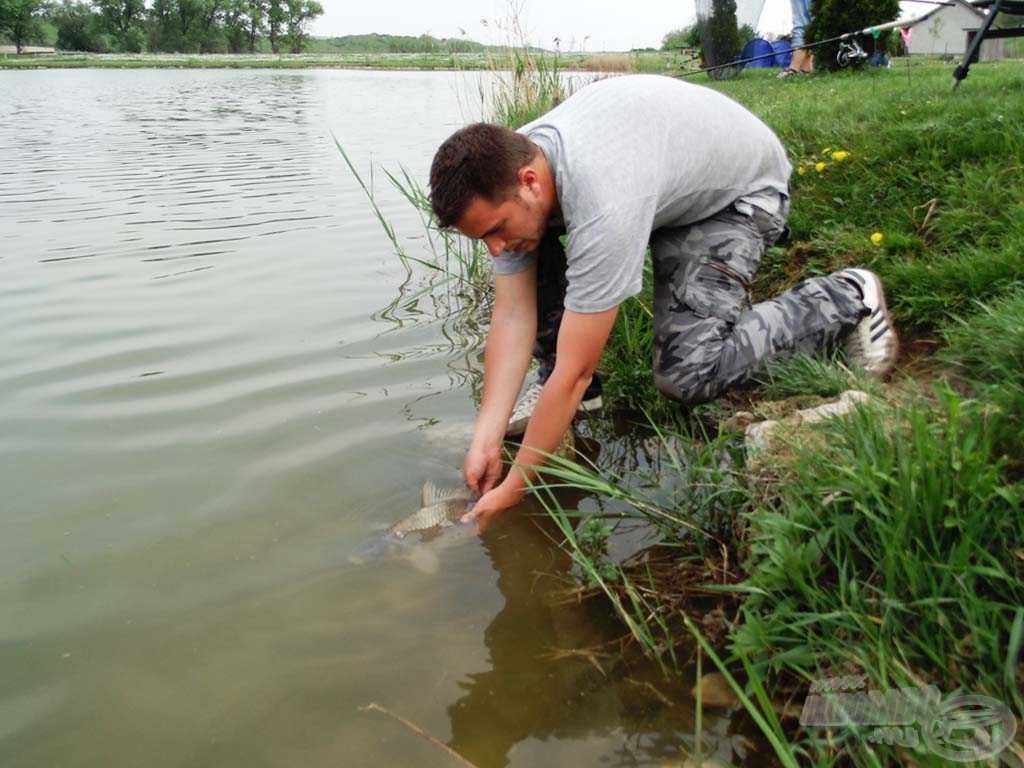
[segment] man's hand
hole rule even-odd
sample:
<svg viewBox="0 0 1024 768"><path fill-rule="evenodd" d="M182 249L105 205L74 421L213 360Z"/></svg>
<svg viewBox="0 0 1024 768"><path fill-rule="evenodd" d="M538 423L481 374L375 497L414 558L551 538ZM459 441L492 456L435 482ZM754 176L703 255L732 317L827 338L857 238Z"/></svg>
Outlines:
<svg viewBox="0 0 1024 768"><path fill-rule="evenodd" d="M483 532L495 518L498 514L521 501L524 495L524 488L521 481L511 480L517 474L513 472L505 482L483 495L470 511L461 518L462 523L476 522L479 532Z"/></svg>
<svg viewBox="0 0 1024 768"><path fill-rule="evenodd" d="M487 493L494 487L501 475L502 470L501 451L501 441L492 446L478 446L475 442L470 448L464 460L463 471L465 481L468 487L482 495Z"/></svg>

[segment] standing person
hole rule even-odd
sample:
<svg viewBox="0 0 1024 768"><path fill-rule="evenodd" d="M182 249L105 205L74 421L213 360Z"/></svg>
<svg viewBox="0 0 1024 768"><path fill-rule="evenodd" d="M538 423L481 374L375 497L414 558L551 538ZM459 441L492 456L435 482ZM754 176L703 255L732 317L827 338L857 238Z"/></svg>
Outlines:
<svg viewBox="0 0 1024 768"><path fill-rule="evenodd" d="M707 401L747 381L770 360L799 351L819 351L845 339L850 361L883 376L895 363L897 343L878 277L857 268L803 281L779 297L751 306L749 288L763 253L783 233L789 208L788 183L791 166L777 136L753 114L717 91L661 76L636 75L612 78L591 84L517 132L482 122L457 131L438 148L430 172L430 201L439 224L484 242L494 259L495 289L491 323L485 349L483 398L463 470L467 484L484 494L471 513L482 525L523 497L527 478L556 446L582 403L598 398L594 375L621 302L641 291L645 248L651 244L654 272L654 380L666 397L691 404ZM499 486L502 440L520 421L527 423L516 466ZM516 405L532 353L540 362L540 379Z"/></svg>
<svg viewBox="0 0 1024 768"><path fill-rule="evenodd" d="M793 20L792 37L791 45L793 49L792 60L789 66L779 74L780 78L801 74L806 74L812 72L814 67L814 56L808 49L804 48L806 29L811 21L810 4L811 0L791 0L791 7Z"/></svg>

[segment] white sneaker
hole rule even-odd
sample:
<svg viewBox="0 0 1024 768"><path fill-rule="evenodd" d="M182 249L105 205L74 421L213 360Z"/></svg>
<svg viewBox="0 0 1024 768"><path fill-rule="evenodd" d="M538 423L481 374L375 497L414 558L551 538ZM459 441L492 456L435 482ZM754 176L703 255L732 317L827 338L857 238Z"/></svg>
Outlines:
<svg viewBox="0 0 1024 768"><path fill-rule="evenodd" d="M890 313L887 308L882 283L876 274L866 269L852 268L839 271L834 275L856 283L861 290L863 301L869 312L850 333L845 342L845 351L850 362L862 368L868 373L878 377L885 377L893 368L898 358L899 344Z"/></svg>
<svg viewBox="0 0 1024 768"><path fill-rule="evenodd" d="M533 382L522 394L516 404L510 418L506 434L513 437L523 434L536 407L543 385L538 382ZM577 412L589 412L599 410L603 404L601 394L592 398L581 401Z"/></svg>

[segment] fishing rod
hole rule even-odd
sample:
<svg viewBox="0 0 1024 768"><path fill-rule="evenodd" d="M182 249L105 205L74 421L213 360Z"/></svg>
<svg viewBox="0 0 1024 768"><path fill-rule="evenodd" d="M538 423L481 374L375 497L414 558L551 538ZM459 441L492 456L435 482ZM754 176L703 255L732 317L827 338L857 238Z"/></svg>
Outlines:
<svg viewBox="0 0 1024 768"><path fill-rule="evenodd" d="M866 59L868 55L856 40L857 35L873 35L894 29L904 28L916 24L922 17L916 17L911 19L890 22L872 26L856 31L847 33L814 43L809 43L791 48L791 51L804 50L809 50L835 42L842 43L837 58L841 66L846 66L860 60ZM773 52L713 66L690 71L680 74L680 78L731 68L741 67L753 62L776 57L777 54Z"/></svg>

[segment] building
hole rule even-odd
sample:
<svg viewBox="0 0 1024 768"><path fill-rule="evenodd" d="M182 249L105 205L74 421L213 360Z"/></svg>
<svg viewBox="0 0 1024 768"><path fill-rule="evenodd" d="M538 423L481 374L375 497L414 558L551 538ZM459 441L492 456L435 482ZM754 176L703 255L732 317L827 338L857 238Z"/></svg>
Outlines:
<svg viewBox="0 0 1024 768"><path fill-rule="evenodd" d="M985 17L985 12L979 8L969 8L965 4L950 2L945 5L940 5L920 17L912 27L912 33L909 49L910 55L949 55L957 57L963 56L967 50L970 30L975 30L980 27ZM980 60L990 60L1004 58L1004 39L986 39L981 46ZM996 27L1003 20L996 19Z"/></svg>

